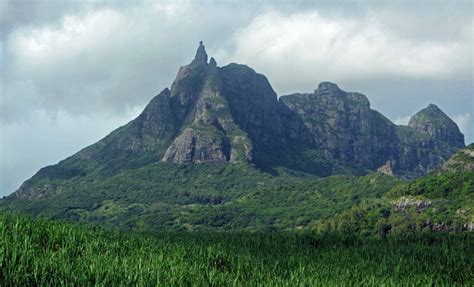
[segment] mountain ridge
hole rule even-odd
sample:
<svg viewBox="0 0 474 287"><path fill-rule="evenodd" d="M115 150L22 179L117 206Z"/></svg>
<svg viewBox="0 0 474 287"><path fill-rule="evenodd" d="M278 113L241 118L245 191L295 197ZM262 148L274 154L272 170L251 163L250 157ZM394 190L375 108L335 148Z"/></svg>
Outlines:
<svg viewBox="0 0 474 287"><path fill-rule="evenodd" d="M345 92L332 82L321 82L313 93L297 93L278 97L266 77L247 66L233 63L220 68L212 57L209 62L204 45L200 43L195 57L190 64L180 68L170 89L166 88L153 98L138 117L114 131L96 143L85 148L55 165L44 167L30 179L23 183L13 196L30 199L52 196L77 189L68 184L90 178L92 188L101 181L106 181L129 171L134 173L150 165L158 165L160 170L176 165L198 164L235 164L234 170L251 168L271 175L290 174L301 176L325 176L341 174L363 175L375 171L389 161L394 175L407 178L418 177L438 168L458 149L464 145L464 139L456 124L442 112L442 123L448 123L454 130L447 129L434 120L420 121L414 116L411 126L397 126L380 113L370 108L370 103L365 95L353 92Z"/></svg>

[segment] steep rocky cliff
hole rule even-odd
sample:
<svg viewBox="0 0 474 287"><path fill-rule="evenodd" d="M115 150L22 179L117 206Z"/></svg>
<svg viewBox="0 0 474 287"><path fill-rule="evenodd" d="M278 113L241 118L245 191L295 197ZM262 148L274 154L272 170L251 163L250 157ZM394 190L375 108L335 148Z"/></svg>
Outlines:
<svg viewBox="0 0 474 287"><path fill-rule="evenodd" d="M431 104L425 109L413 116L408 126L397 126L377 111L372 110L366 97L362 94L342 91L335 83L323 82L318 87L313 94L294 94L281 97L280 101L291 111L295 112L303 122L307 129L302 133L297 133L296 137L306 138L309 134L312 139L306 142L310 143L309 149L319 150L327 159L335 159L359 164L370 169L375 169L390 161L392 165L394 173L406 177L415 177L425 174L438 167L455 152L457 148L464 146L464 138L456 124L437 107ZM287 130L292 130L297 124L287 121Z"/></svg>
<svg viewBox="0 0 474 287"><path fill-rule="evenodd" d="M312 148L322 151L323 156L330 159L336 159L356 163L374 169L385 163L396 153L397 141L395 125L378 112L370 109L369 101L364 95L357 93L348 93L342 90L335 84L323 81L312 94L296 94L280 97L281 102L302 119L311 136Z"/></svg>
<svg viewBox="0 0 474 287"><path fill-rule="evenodd" d="M195 94L194 107L187 109L189 114L185 114L185 120L183 124L181 132L169 147L164 154L163 161L180 163L191 162L220 162L224 161L239 162L251 161L252 157L252 144L245 132L240 129L233 120L230 112L230 108L227 100L222 93L222 80L215 61L212 57L208 65L206 61L199 62L204 67L202 81L199 87L200 91ZM200 46L195 59L192 64L200 59L207 59L203 46ZM188 69L186 65L181 71Z"/></svg>

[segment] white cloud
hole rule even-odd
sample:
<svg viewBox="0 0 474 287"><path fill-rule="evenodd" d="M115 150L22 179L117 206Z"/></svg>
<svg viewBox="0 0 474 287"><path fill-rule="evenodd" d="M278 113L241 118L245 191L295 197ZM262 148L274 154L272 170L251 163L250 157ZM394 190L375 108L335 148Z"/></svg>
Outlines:
<svg viewBox="0 0 474 287"><path fill-rule="evenodd" d="M165 0L161 1L157 1L152 4L152 9L153 9L160 12L164 12L167 17L177 17L182 15L186 13L191 6L189 1L183 0Z"/></svg>
<svg viewBox="0 0 474 287"><path fill-rule="evenodd" d="M0 114L0 120L13 120L23 114L11 108L21 106L30 110L43 109L51 111L63 110L77 114L93 113L106 110L120 113L129 106L143 105L164 88L169 87L179 67L191 61L199 40L214 39L208 46L221 46L231 27L242 24L238 19L229 19L218 9L212 9L203 17L206 7L192 6L188 1L158 1L149 6L145 3L125 9L109 7L92 8L77 14L66 14L53 23L34 26L19 26L5 36L5 55L9 58L2 77L5 92L2 107L6 112ZM5 106L10 102L15 106ZM26 82L29 88L25 89Z"/></svg>
<svg viewBox="0 0 474 287"><path fill-rule="evenodd" d="M119 12L109 9L105 9L88 13L86 16L67 15L63 19L60 27L48 26L30 30L29 29L19 30L11 34L9 41L9 49L15 56L18 61L19 66L31 68L39 68L44 65L55 66L62 63L63 58L76 57L90 50L96 50L102 47L109 41L111 37L116 37L125 24L126 20Z"/></svg>
<svg viewBox="0 0 474 287"><path fill-rule="evenodd" d="M53 164L75 153L81 149L97 141L116 128L127 123L138 115L143 107L135 107L120 115L106 117L102 114L90 116L76 116L63 112L52 114L42 111L35 111L31 113L29 118L21 121L11 122L0 122L0 197L13 192L25 180L36 172L42 167Z"/></svg>
<svg viewBox="0 0 474 287"><path fill-rule="evenodd" d="M63 110L78 114L88 114L103 110L121 113L130 106L142 105L170 83L175 67L176 55L170 45L165 41L166 29L155 29L156 25L169 12L145 11L135 8L125 12L107 8L102 8L78 15L65 15L58 25L46 25L33 28L26 27L15 30L7 37L6 50L9 61L3 79L4 91L2 105L10 105L1 108L7 111L1 115L2 118L22 115L12 107L22 107L30 110L43 109L51 111ZM141 18L136 14L144 14Z"/></svg>
<svg viewBox="0 0 474 287"><path fill-rule="evenodd" d="M408 125L409 119L412 117L410 116L402 116L404 117L399 117L394 120L394 123L398 125Z"/></svg>
<svg viewBox="0 0 474 287"><path fill-rule="evenodd" d="M247 26L239 30L234 37L236 48L232 58L244 63L251 63L258 68L263 66L274 81L285 81L285 78L295 78L294 72L298 72L297 76L305 81L328 78L337 80L391 76L396 77L430 77L440 78L448 76L462 69L471 70L470 64L465 62L470 54L469 42L447 41L430 41L422 38L418 40L403 38L380 25L382 20L374 17L351 18L322 16L317 10L285 14L275 11L269 11L258 16Z"/></svg>
<svg viewBox="0 0 474 287"><path fill-rule="evenodd" d="M454 116L453 115L453 119L457 124L459 128L464 135L466 140L466 144L468 144L471 142L468 142L473 134L473 130L474 126L472 126L472 122L471 115L470 113L461 113L463 114L458 114Z"/></svg>

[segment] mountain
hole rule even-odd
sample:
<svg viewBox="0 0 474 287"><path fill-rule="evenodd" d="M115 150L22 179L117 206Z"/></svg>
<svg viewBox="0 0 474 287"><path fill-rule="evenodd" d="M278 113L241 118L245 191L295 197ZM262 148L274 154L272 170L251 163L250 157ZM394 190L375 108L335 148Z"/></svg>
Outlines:
<svg viewBox="0 0 474 287"><path fill-rule="evenodd" d="M313 213L314 209L304 203L301 212L314 214L314 218L328 216L365 198L379 197L399 179L371 173L381 167L390 167L390 173L403 178L418 177L438 168L458 149L464 147L464 139L455 123L433 104L413 116L408 126L398 126L378 112L371 109L367 97L359 93L342 91L335 83L322 82L313 93L300 93L278 97L266 77L246 66L233 63L220 68L212 57L210 61L201 42L192 63L180 68L172 85L155 96L137 118L112 132L103 139L55 165L42 168L34 176L23 183L17 191L2 201L1 206L47 217L112 224L137 228L190 227L212 225L223 228L263 226L252 218L267 198L260 202L251 201L253 207L244 212L241 203L274 190L283 192L279 195L271 193L276 198L286 198L277 207L286 211L287 196L301 190L308 190L301 198L314 203L314 189L321 190L319 207L330 210ZM294 220L283 223L273 222L279 229L294 226ZM232 221L241 211L243 224ZM367 175L360 178L353 175Z"/></svg>

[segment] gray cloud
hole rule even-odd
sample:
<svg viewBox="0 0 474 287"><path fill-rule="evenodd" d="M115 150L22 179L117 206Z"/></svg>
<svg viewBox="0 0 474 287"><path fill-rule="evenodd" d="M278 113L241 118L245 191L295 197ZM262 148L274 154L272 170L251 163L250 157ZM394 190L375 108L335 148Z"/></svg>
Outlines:
<svg viewBox="0 0 474 287"><path fill-rule="evenodd" d="M337 81L341 88L366 94L374 107L395 121L405 118L430 103L436 103L458 122L469 142L473 142L472 57L472 2L465 1L451 3L428 1L415 4L403 1L388 2L372 1L337 2L287 1L192 1L120 1L97 3L46 0L42 1L2 1L0 5L0 38L1 90L0 113L1 142L0 195L10 193L24 180L45 164L51 164L95 141L115 127L132 119L154 95L171 83L179 67L190 61L199 40L204 40L209 54L215 57L219 65L235 62L246 63L267 76L278 94L313 90L321 80Z"/></svg>

